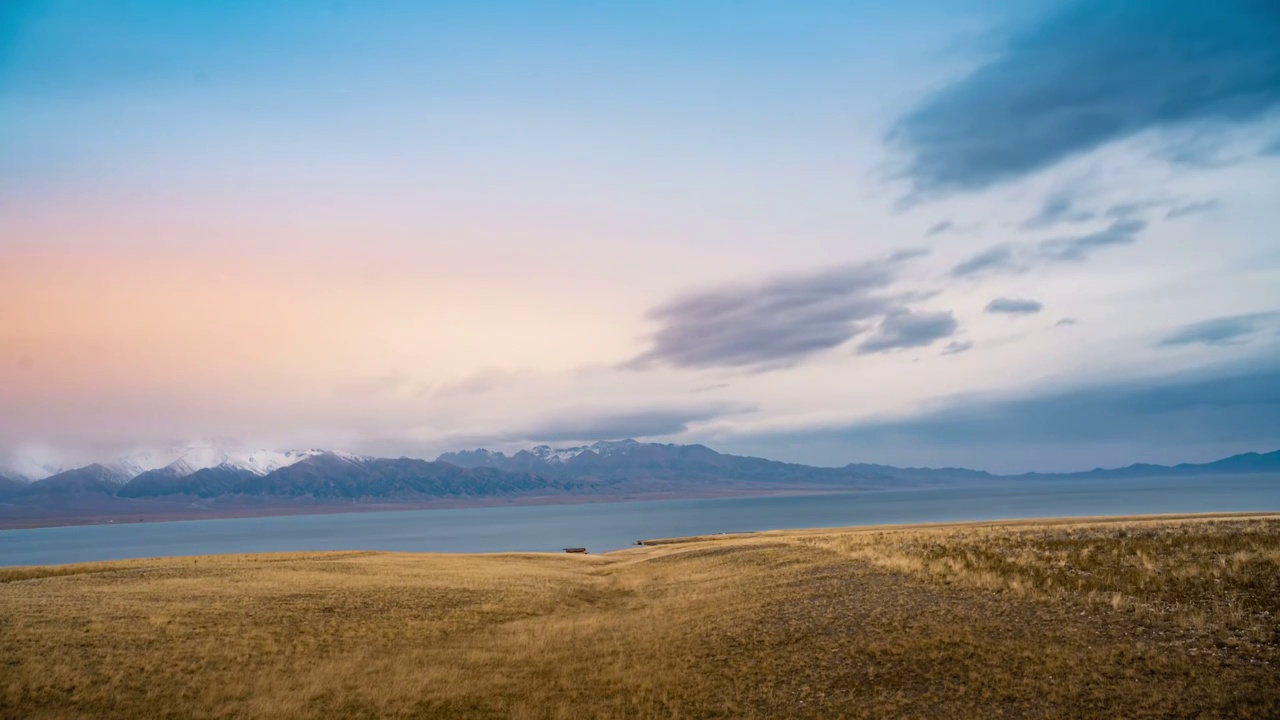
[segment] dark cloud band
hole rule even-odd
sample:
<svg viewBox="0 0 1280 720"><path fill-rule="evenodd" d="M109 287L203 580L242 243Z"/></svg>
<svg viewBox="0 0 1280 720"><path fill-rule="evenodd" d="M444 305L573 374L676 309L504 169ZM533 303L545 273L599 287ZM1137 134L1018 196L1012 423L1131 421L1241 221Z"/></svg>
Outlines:
<svg viewBox="0 0 1280 720"><path fill-rule="evenodd" d="M932 95L896 123L890 137L910 154L907 172L916 196L979 189L1041 170L1068 157L1148 129L1198 121L1232 122L1250 120L1280 103L1280 5L1271 0L1134 0L1127 2L1088 0L1073 4L1012 38L1001 54L966 77Z"/></svg>

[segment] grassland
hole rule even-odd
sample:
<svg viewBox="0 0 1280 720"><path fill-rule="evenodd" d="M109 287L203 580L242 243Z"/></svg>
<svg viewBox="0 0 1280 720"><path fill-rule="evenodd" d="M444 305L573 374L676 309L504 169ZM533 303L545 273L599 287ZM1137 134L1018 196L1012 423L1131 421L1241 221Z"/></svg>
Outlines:
<svg viewBox="0 0 1280 720"><path fill-rule="evenodd" d="M1254 516L987 524L766 533L668 542L607 555L437 555L341 553L201 557L0 570L0 717L358 717L671 718L814 717L1280 717L1280 516Z"/></svg>

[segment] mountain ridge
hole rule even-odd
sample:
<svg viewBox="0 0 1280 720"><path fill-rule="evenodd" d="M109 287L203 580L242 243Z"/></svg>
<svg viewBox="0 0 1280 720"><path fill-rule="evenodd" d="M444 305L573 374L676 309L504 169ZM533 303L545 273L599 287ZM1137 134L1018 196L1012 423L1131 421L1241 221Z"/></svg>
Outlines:
<svg viewBox="0 0 1280 720"><path fill-rule="evenodd" d="M222 465L232 465L263 475L303 459L326 451L321 449L274 451L262 449L228 449L212 443L192 442L160 448L148 448L137 450L116 458L95 463L108 468L127 479L131 479L143 473L173 468L182 475ZM83 468L51 464L41 465L29 462L10 467L0 466L0 476L26 482L35 482L70 471Z"/></svg>
<svg viewBox="0 0 1280 720"><path fill-rule="evenodd" d="M855 462L839 467L822 467L720 453L704 445L646 443L626 439L565 448L543 445L510 454L482 449L441 453L436 459L367 457L320 449L269 454L278 466L264 472L267 463L252 464L224 453L219 464L209 466L210 453L200 462L190 462L183 456L163 466L130 475L129 462L95 463L29 483L0 474L0 502L23 498L106 496L128 499L183 497L206 499L227 496L361 500L500 497L535 495L599 494L629 495L714 490L845 490L899 488L942 483L1183 476L1187 475L1280 472L1280 450L1267 453L1248 452L1201 464L1185 463L1171 466L1142 464L1072 473L1032 473L1001 475L963 468L908 468Z"/></svg>

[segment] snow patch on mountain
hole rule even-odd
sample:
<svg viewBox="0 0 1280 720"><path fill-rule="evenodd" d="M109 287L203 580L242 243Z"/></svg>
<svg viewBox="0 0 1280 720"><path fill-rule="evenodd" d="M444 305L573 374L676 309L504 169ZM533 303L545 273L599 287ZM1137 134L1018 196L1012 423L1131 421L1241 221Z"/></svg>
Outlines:
<svg viewBox="0 0 1280 720"><path fill-rule="evenodd" d="M538 458L546 462L553 463L560 463L565 462L577 456L588 449L588 446L583 446L567 448L553 448L548 445L540 445L530 449L529 452Z"/></svg>
<svg viewBox="0 0 1280 720"><path fill-rule="evenodd" d="M311 457L327 453L355 462L363 461L362 457L352 454L318 449L279 451L261 449L255 450L228 449L211 443L193 442L188 444L162 448L142 448L101 464L112 481L122 484L146 472L162 469L175 477L185 477L201 470L220 467L248 471L263 476ZM4 476L30 481L42 479L69 469L49 467L0 471Z"/></svg>
<svg viewBox="0 0 1280 720"><path fill-rule="evenodd" d="M233 464L262 476L274 471L297 463L308 458L323 454L325 450L312 449L310 450L293 450L281 452L265 450L256 450L232 460ZM342 453L332 453L341 456L347 455Z"/></svg>
<svg viewBox="0 0 1280 720"><path fill-rule="evenodd" d="M543 461L551 463L564 463L587 451L591 451L598 455L623 455L641 444L637 441L630 439L616 441L599 441L589 445L565 448L553 448L548 445L540 445L530 449L529 452Z"/></svg>
<svg viewBox="0 0 1280 720"><path fill-rule="evenodd" d="M114 474L126 481L145 472L162 468L168 466L183 456L184 450L178 446L170 448L147 448L137 450L108 462L100 463Z"/></svg>
<svg viewBox="0 0 1280 720"><path fill-rule="evenodd" d="M599 455L623 455L640 446L641 443L633 439L625 439L617 441L599 441L589 446L592 451Z"/></svg>

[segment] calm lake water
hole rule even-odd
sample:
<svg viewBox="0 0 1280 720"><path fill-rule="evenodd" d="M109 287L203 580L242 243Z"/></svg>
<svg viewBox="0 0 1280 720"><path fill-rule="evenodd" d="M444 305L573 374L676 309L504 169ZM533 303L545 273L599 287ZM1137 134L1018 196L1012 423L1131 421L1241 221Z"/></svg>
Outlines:
<svg viewBox="0 0 1280 720"><path fill-rule="evenodd" d="M122 524L0 531L0 565L59 564L110 559L207 554L352 549L446 552L555 551L571 546L584 546L594 553L626 547L638 539L772 529L1040 517L1226 511L1280 510L1280 476L1240 475L1147 479L1005 481L984 486L724 499L641 501L549 506L471 508Z"/></svg>

